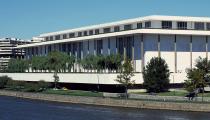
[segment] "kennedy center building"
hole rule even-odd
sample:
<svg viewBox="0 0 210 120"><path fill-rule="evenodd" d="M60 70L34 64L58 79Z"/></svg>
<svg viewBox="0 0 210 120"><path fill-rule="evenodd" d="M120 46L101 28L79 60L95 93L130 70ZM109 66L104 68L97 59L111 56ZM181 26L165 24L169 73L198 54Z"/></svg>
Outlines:
<svg viewBox="0 0 210 120"><path fill-rule="evenodd" d="M195 17L173 16L166 16L152 15L154 16L149 16L115 22L84 27L73 29L42 34L35 38L40 39L40 42L18 46L17 49L24 49L26 53L25 55L25 59L30 59L34 56L42 56L47 55L50 51L54 51L56 50L68 53L70 55L74 55L77 59L82 59L89 54L97 55L101 54L105 55L114 54L118 53L131 59L133 64L136 76L135 75L136 82L141 84L143 80L142 75L142 71L145 65L149 62L152 57L160 57L165 59L174 78L176 83L182 83L186 78L186 69L194 67L196 60L199 56L203 58L210 58L210 18L204 17ZM86 72L81 67L79 72ZM111 78L115 79L114 77Z"/></svg>

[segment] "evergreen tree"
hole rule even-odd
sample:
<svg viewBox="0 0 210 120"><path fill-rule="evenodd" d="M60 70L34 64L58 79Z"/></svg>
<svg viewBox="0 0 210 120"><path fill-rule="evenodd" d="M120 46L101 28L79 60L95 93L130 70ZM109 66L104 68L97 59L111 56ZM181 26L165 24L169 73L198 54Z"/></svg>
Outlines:
<svg viewBox="0 0 210 120"><path fill-rule="evenodd" d="M144 69L143 74L144 82L143 84L147 90L147 92L155 92L155 93L167 91L169 87L169 78L170 74L168 66L164 59L157 57L155 57L151 59L149 63L148 63Z"/></svg>

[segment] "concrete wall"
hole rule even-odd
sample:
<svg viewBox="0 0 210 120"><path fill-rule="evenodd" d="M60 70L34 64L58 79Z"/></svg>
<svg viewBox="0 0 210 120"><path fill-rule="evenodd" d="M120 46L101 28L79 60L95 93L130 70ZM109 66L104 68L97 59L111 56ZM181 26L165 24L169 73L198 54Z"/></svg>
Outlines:
<svg viewBox="0 0 210 120"><path fill-rule="evenodd" d="M104 74L86 73L59 73L58 75L60 79L59 83L60 82L67 83L78 83L97 84L120 84L114 80L116 79L118 74ZM6 75L10 77L15 80L32 81L36 81L43 80L49 82L54 82L53 73L0 73L0 76ZM186 78L186 74L184 73L172 73L170 77L170 83L183 83ZM142 73L136 73L132 80L135 80L135 83L138 84L142 84L143 82L143 78ZM173 78L174 76L174 80Z"/></svg>

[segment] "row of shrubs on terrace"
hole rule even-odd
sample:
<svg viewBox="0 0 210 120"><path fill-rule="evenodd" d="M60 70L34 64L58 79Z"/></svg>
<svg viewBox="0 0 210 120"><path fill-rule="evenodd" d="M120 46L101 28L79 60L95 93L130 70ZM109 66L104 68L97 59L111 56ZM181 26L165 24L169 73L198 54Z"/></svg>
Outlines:
<svg viewBox="0 0 210 120"><path fill-rule="evenodd" d="M30 60L20 59L11 59L9 63L7 68L0 72L20 73L25 72L53 72L56 68L57 72L82 72L81 69L84 72L119 72L121 66L122 60L122 58L120 54L115 55L113 54L105 56L106 55L88 55L83 59L77 59L73 56L69 56L68 54L61 52L55 51L51 52L46 56L33 56Z"/></svg>

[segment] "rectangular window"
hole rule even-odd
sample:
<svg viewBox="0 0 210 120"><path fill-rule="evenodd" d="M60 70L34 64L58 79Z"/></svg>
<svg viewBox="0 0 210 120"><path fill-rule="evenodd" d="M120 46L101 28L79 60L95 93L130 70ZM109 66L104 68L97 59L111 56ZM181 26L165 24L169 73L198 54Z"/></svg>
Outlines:
<svg viewBox="0 0 210 120"><path fill-rule="evenodd" d="M132 29L132 25L130 24L128 25L124 25L124 30L131 30Z"/></svg>
<svg viewBox="0 0 210 120"><path fill-rule="evenodd" d="M187 29L187 22L177 22L177 28L180 29Z"/></svg>
<svg viewBox="0 0 210 120"><path fill-rule="evenodd" d="M210 23L206 23L206 26L207 30L210 30Z"/></svg>
<svg viewBox="0 0 210 120"><path fill-rule="evenodd" d="M165 29L172 29L172 21L162 21L162 28Z"/></svg>
<svg viewBox="0 0 210 120"><path fill-rule="evenodd" d="M93 30L90 30L89 33L89 35L93 35Z"/></svg>
<svg viewBox="0 0 210 120"><path fill-rule="evenodd" d="M66 44L61 44L62 48L62 52L66 52Z"/></svg>
<svg viewBox="0 0 210 120"><path fill-rule="evenodd" d="M81 37L82 36L82 32L78 32L78 37Z"/></svg>
<svg viewBox="0 0 210 120"><path fill-rule="evenodd" d="M55 38L55 40L60 40L60 35L56 35Z"/></svg>
<svg viewBox="0 0 210 120"><path fill-rule="evenodd" d="M194 25L194 29L197 30L204 30L204 23L200 22L195 22Z"/></svg>
<svg viewBox="0 0 210 120"><path fill-rule="evenodd" d="M146 23L145 21L145 28L151 28L151 21L147 21Z"/></svg>
<svg viewBox="0 0 210 120"><path fill-rule="evenodd" d="M95 32L96 35L99 34L99 29L96 29Z"/></svg>
<svg viewBox="0 0 210 120"><path fill-rule="evenodd" d="M69 36L69 38L74 38L75 37L75 33L70 33Z"/></svg>
<svg viewBox="0 0 210 120"><path fill-rule="evenodd" d="M141 29L142 27L142 23L137 23L137 29Z"/></svg>
<svg viewBox="0 0 210 120"><path fill-rule="evenodd" d="M87 31L85 31L83 32L84 36L87 36Z"/></svg>
<svg viewBox="0 0 210 120"><path fill-rule="evenodd" d="M49 37L47 37L46 36L45 41L49 41Z"/></svg>
<svg viewBox="0 0 210 120"><path fill-rule="evenodd" d="M67 35L65 34L63 34L63 39L67 39Z"/></svg>
<svg viewBox="0 0 210 120"><path fill-rule="evenodd" d="M53 36L50 36L50 41L53 41Z"/></svg>
<svg viewBox="0 0 210 120"><path fill-rule="evenodd" d="M111 29L109 28L104 28L104 33L110 33L111 31Z"/></svg>
<svg viewBox="0 0 210 120"><path fill-rule="evenodd" d="M114 32L119 32L120 31L120 27L119 26L115 26L114 28Z"/></svg>

